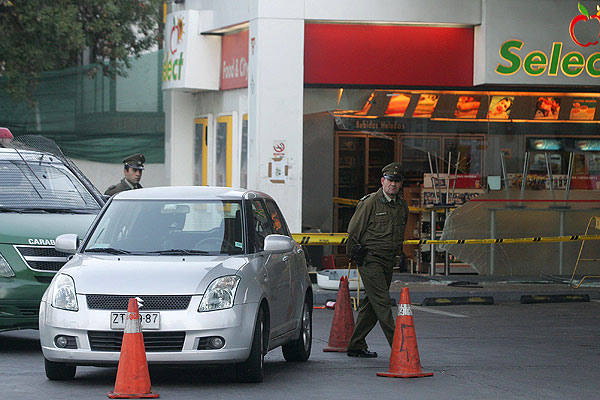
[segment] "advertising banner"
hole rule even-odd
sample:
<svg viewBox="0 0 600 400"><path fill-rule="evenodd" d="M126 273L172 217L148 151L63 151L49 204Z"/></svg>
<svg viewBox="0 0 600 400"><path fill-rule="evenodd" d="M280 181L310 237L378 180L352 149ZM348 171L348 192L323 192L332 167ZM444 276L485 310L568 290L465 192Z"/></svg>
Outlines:
<svg viewBox="0 0 600 400"><path fill-rule="evenodd" d="M485 1L482 25L475 28L475 65L474 84L565 85L571 86L598 85L600 81L600 12L596 2L564 0L557 1L533 0L524 2L519 0ZM548 119L556 118L553 113L546 112L539 116ZM546 102L552 107L552 98Z"/></svg>
<svg viewBox="0 0 600 400"><path fill-rule="evenodd" d="M221 38L212 36L202 36L199 32L202 19L207 18L208 14L197 10L176 11L167 15L165 26L164 41L164 53L162 65L162 89L198 89L217 90L219 82L219 66Z"/></svg>
<svg viewBox="0 0 600 400"><path fill-rule="evenodd" d="M245 30L234 34L224 36L222 40L222 52L220 83L221 90L224 90L248 87L248 61L249 31Z"/></svg>

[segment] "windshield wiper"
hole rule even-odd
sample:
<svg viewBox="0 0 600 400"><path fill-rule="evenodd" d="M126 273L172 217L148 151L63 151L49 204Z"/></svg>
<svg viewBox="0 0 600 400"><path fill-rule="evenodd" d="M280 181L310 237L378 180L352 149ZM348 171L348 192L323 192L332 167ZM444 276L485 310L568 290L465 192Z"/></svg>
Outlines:
<svg viewBox="0 0 600 400"><path fill-rule="evenodd" d="M186 249L168 249L170 250L166 250L148 251L147 253L163 255L179 255L183 254L187 255L200 254L209 254L209 252L207 251L202 250Z"/></svg>
<svg viewBox="0 0 600 400"><path fill-rule="evenodd" d="M5 212L26 213L48 213L48 211L44 209L38 209L24 208L6 207L0 206L0 212Z"/></svg>
<svg viewBox="0 0 600 400"><path fill-rule="evenodd" d="M96 248L86 249L85 252L96 252L100 253L117 254L115 255L124 254L131 254L131 251L126 250L107 247L108 248Z"/></svg>

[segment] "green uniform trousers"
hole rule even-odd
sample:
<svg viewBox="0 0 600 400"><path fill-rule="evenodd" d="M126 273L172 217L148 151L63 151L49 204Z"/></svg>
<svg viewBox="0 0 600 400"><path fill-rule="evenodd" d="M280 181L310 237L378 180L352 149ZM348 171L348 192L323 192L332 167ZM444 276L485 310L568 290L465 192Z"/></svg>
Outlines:
<svg viewBox="0 0 600 400"><path fill-rule="evenodd" d="M392 346L395 327L395 322L392 314L389 290L391 284L393 271L393 266L387 263L382 260L367 256L364 266L359 266L358 269L363 282L366 295L364 299L360 299L360 306L354 331L349 343L348 348L354 350L367 349L367 344L365 339L368 334L374 327L378 321L391 347Z"/></svg>

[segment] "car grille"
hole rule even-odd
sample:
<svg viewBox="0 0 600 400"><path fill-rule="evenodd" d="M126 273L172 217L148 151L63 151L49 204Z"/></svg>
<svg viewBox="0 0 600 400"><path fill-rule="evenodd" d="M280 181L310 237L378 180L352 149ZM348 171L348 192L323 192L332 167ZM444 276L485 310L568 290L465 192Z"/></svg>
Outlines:
<svg viewBox="0 0 600 400"><path fill-rule="evenodd" d="M39 313L39 307L28 307L24 306L22 307L18 307L20 314L24 317L37 317Z"/></svg>
<svg viewBox="0 0 600 400"><path fill-rule="evenodd" d="M14 246L28 267L30 269L34 271L49 272L54 272L59 270L67 261L68 253L58 252L51 246L31 246L17 245L19 246Z"/></svg>
<svg viewBox="0 0 600 400"><path fill-rule="evenodd" d="M183 310L187 309L191 300L192 295L166 295L162 296L154 295L143 295L139 296L133 295L110 295L88 294L86 296L88 308L92 309L113 310L127 310L129 298L140 297L143 301L143 311L150 310Z"/></svg>
<svg viewBox="0 0 600 400"><path fill-rule="evenodd" d="M143 335L145 350L148 352L175 352L182 351L184 341L186 336L185 332L156 332L144 331ZM120 352L121 348L123 336L123 331L88 331L88 337L92 351Z"/></svg>

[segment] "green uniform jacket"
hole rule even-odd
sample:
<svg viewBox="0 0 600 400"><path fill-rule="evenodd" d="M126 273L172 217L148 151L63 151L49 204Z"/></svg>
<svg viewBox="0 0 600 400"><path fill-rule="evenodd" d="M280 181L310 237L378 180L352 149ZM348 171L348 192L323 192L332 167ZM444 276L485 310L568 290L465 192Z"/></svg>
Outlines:
<svg viewBox="0 0 600 400"><path fill-rule="evenodd" d="M126 181L126 178L123 178L118 184L112 185L106 190L104 194L112 196L113 195L123 191L142 188L142 187L139 183L135 185L131 185L130 183Z"/></svg>
<svg viewBox="0 0 600 400"><path fill-rule="evenodd" d="M369 194L361 199L349 224L348 229L347 256L351 256L351 248L356 245L356 241L368 249L367 255L390 260L401 253L405 229L409 213L406 201L398 195L393 203L387 201L381 188L375 193Z"/></svg>

